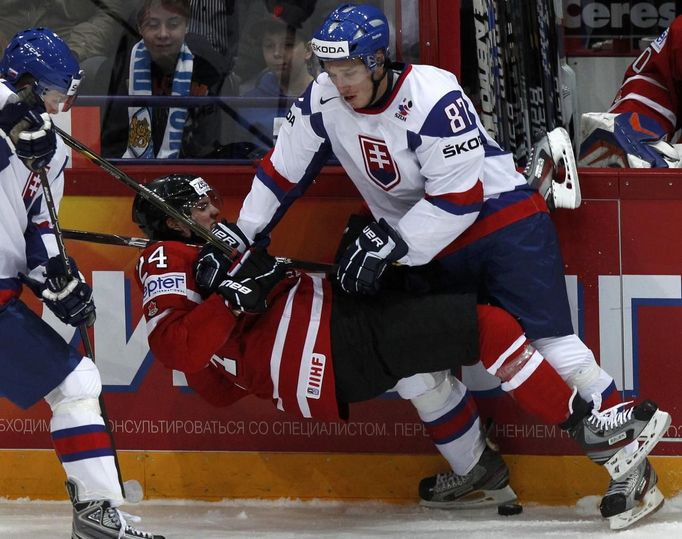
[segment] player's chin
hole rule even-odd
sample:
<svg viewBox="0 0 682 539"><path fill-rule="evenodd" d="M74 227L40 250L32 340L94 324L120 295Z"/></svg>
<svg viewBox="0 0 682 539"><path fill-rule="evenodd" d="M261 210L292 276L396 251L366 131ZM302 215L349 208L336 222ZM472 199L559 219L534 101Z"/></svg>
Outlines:
<svg viewBox="0 0 682 539"><path fill-rule="evenodd" d="M362 108L365 106L358 97L357 95L352 95L348 96L344 96L344 99L348 105L349 105L354 109Z"/></svg>

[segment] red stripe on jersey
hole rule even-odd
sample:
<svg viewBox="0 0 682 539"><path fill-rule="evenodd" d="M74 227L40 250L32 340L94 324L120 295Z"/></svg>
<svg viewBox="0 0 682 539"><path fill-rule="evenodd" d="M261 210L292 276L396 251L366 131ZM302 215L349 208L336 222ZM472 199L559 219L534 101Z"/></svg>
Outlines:
<svg viewBox="0 0 682 539"><path fill-rule="evenodd" d="M517 221L539 212L549 212L544 198L539 193L535 193L529 197L508 206L480 220L475 222L456 239L437 254L435 258L440 258L452 253L472 243L485 236Z"/></svg>
<svg viewBox="0 0 682 539"><path fill-rule="evenodd" d="M482 203L484 191L482 182L479 179L473 187L465 192L455 193L447 193L436 195L425 195L425 200L433 200L440 199L452 204L460 206L469 206Z"/></svg>
<svg viewBox="0 0 682 539"><path fill-rule="evenodd" d="M54 445L57 453L60 457L93 450L111 448L110 435L106 432L95 432L93 433L87 433L79 434L62 438L53 439Z"/></svg>
<svg viewBox="0 0 682 539"><path fill-rule="evenodd" d="M260 165L263 170L283 192L287 192L295 185L277 171L272 163L271 158L274 148L265 155L260 164Z"/></svg>
<svg viewBox="0 0 682 539"><path fill-rule="evenodd" d="M15 298L18 298L21 292L21 289L16 290L10 289L0 290L0 305L4 304Z"/></svg>

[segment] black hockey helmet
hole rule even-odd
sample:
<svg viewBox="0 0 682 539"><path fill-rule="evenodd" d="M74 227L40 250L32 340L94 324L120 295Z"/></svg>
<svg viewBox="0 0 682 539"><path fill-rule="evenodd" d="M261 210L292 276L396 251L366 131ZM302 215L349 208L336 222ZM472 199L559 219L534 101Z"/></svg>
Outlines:
<svg viewBox="0 0 682 539"><path fill-rule="evenodd" d="M191 174L172 174L152 180L146 187L161 197L172 207L186 216L191 218L191 211L198 201L208 196L216 207L220 206L219 197L202 177ZM187 241L189 239L182 236L179 231L170 228L167 224L168 215L138 193L134 200L132 210L132 219L140 228L149 239L158 241L169 240ZM191 242L196 242L197 238L192 234Z"/></svg>

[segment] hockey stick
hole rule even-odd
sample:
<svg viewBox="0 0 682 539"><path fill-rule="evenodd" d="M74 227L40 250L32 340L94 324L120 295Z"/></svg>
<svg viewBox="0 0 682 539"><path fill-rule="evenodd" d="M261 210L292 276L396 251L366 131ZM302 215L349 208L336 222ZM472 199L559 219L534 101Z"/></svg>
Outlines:
<svg viewBox="0 0 682 539"><path fill-rule="evenodd" d="M129 187L146 200L169 216L184 224L197 235L228 256L233 254L230 248L218 239L209 231L200 226L169 204L159 195L134 179L54 124L53 129L61 136L67 145L74 149L114 177Z"/></svg>
<svg viewBox="0 0 682 539"><path fill-rule="evenodd" d="M83 231L64 229L62 231L64 238L73 240L112 245L132 247L143 249L147 247L153 241L146 238L124 236L97 232ZM284 257L276 257L291 268L305 271L325 273L335 273L337 269L336 265L327 263L306 261Z"/></svg>
<svg viewBox="0 0 682 539"><path fill-rule="evenodd" d="M56 207L47 175L43 167L38 172L41 184L46 207L47 207L51 222L60 257L62 260L67 275L71 275L73 269L64 244L64 238L58 217ZM119 483L123 495L125 492L121 470L115 445L102 395L100 392L99 399L100 411L105 425L105 429L109 436ZM95 362L94 350L90 341L85 321L77 326L78 328L86 356Z"/></svg>
<svg viewBox="0 0 682 539"><path fill-rule="evenodd" d="M197 235L227 255L232 257L232 252L229 247L218 239L209 231L200 226L170 205L160 196L140 183L58 127L53 125L54 129L64 140L67 144L114 177L133 189L137 193L166 214L183 223ZM310 262L291 259L286 259L291 261L291 266L298 269L319 272L336 272L336 266L330 264ZM124 242L118 245L129 245Z"/></svg>

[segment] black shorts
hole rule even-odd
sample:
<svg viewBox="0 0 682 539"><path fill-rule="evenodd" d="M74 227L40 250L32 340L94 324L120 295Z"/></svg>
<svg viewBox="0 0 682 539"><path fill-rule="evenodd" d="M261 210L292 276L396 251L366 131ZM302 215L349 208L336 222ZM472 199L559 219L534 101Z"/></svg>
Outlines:
<svg viewBox="0 0 682 539"><path fill-rule="evenodd" d="M340 402L349 403L369 400L392 388L399 379L419 373L435 372L473 364L479 359L479 342L475 295L447 293L420 295L385 290L375 297L355 297L335 292L332 306L331 341L337 396Z"/></svg>

